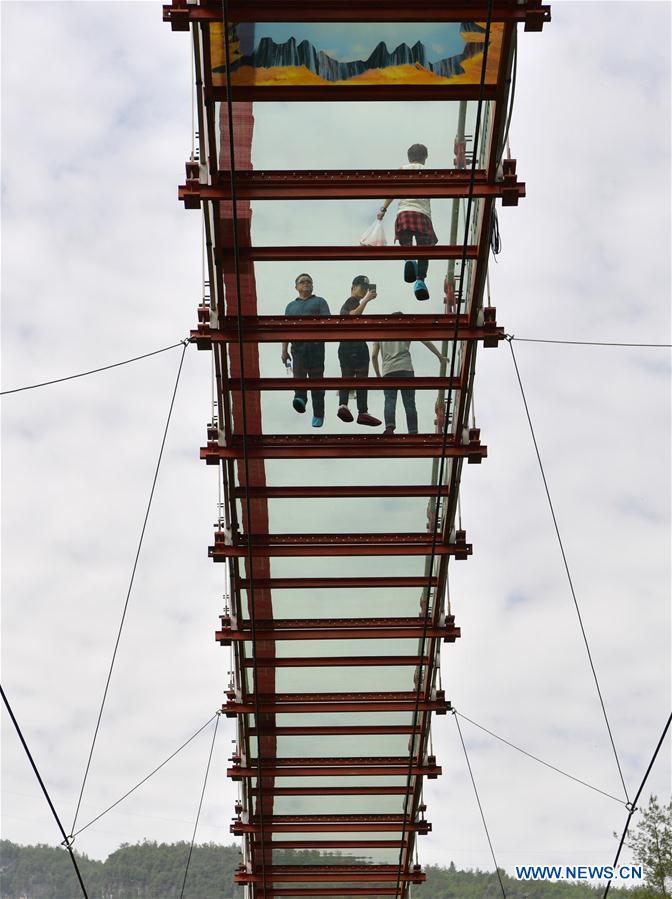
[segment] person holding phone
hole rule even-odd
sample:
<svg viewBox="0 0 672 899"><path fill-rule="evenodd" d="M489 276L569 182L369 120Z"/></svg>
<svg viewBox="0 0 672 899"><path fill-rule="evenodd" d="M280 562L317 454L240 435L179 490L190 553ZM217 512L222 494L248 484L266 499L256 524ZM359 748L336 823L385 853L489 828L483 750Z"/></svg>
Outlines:
<svg viewBox="0 0 672 899"><path fill-rule="evenodd" d="M339 345L338 354L342 377L368 378L370 358L369 349L366 341L342 341ZM353 279L350 296L343 305L340 311L341 316L357 316L362 314L369 303L377 297L376 285L370 283L367 275L358 275ZM368 413L368 391L364 387L356 390L356 398L358 414L357 423L363 425L378 426L382 421ZM352 422L354 417L348 406L350 389L344 388L339 391L339 405L337 417L344 422Z"/></svg>

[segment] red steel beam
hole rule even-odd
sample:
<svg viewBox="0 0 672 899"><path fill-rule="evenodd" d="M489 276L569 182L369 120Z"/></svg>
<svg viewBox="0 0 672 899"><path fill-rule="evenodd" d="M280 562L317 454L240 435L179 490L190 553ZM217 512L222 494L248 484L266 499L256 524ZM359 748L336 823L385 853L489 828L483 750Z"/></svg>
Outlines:
<svg viewBox="0 0 672 899"><path fill-rule="evenodd" d="M229 16L231 22L344 22L442 22L485 21L488 15L489 6L486 0L424 0L420 6L399 0L320 0L319 5L312 0L229 0ZM536 0L496 0L492 8L492 22L523 23L528 31L541 30L544 22L550 21L550 6ZM189 30L189 22L222 22L223 14L220 0L201 0L199 5L188 4L185 0L174 0L163 6L163 20L170 23L173 31Z"/></svg>
<svg viewBox="0 0 672 899"><path fill-rule="evenodd" d="M343 886L330 888L312 887L306 889L294 888L271 888L263 889L256 894L265 899L271 899L276 896L289 897L294 896L303 897L326 896L343 896ZM347 896L372 896L376 897L382 895L401 896L404 888L399 889L390 887L359 887L347 886Z"/></svg>
<svg viewBox="0 0 672 899"><path fill-rule="evenodd" d="M299 641L347 639L358 640L389 639L422 639L424 633L426 638L441 639L445 642L454 642L460 635L460 629L453 627L423 627L421 623L413 627L384 628L338 629L324 630L305 628L298 628L294 631L267 629L262 632L257 631L257 639L266 639L276 641ZM216 632L216 641L225 646L230 645L232 641L250 641L252 637L252 629L241 629L225 628ZM380 659L389 660L392 656L373 658L368 664L386 664ZM358 665L357 657L351 657L344 660L342 664ZM411 664L406 657L405 660L395 664ZM257 665L264 667L264 660L257 660ZM322 663L329 661L329 656Z"/></svg>
<svg viewBox="0 0 672 899"><path fill-rule="evenodd" d="M272 734L276 736L322 736L363 735L394 734L416 734L421 732L421 728L408 725L346 725L342 726L282 726L257 728L253 727L247 729L247 733L252 736Z"/></svg>
<svg viewBox="0 0 672 899"><path fill-rule="evenodd" d="M413 788L408 788L404 786L384 786L328 787L323 786L319 787L274 787L268 792L265 788L263 793L270 792L277 796L320 796L379 795L408 795L413 793ZM255 796L259 795L259 788L253 788L249 791Z"/></svg>
<svg viewBox="0 0 672 899"><path fill-rule="evenodd" d="M256 665L264 667L270 665L276 668L321 667L343 667L416 666L420 664L426 665L429 661L429 656L391 656L360 656L338 657L331 656L317 657L302 657L276 658L272 660L257 660ZM254 668L256 662L252 659L246 659L243 664L243 668Z"/></svg>
<svg viewBox="0 0 672 899"><path fill-rule="evenodd" d="M368 713L381 712L413 712L417 709L415 700L378 702L372 701L346 701L337 703L321 702L306 702L282 703L267 701L261 703L259 711L263 714L269 713L276 714L318 714L338 712L364 712ZM255 714L255 703L250 701L241 701L231 700L223 705L222 709L227 717L234 717L241 715ZM417 707L418 711L434 711L438 714L446 714L450 709L450 704L443 700L421 700Z"/></svg>
<svg viewBox="0 0 672 899"><path fill-rule="evenodd" d="M381 883L401 881L406 882L421 883L426 879L426 875L401 872L396 868L392 871L377 871L367 872L352 870L345 866L346 870L339 872L335 865L328 871L322 871L316 866L307 866L303 872L286 872L277 870L277 866L271 866L266 871L266 876L247 872L239 872L234 875L234 882L242 884L305 883L333 882L354 883Z"/></svg>
<svg viewBox="0 0 672 899"><path fill-rule="evenodd" d="M291 535L251 535L251 555L262 557L329 557L406 555L410 556L451 555L460 560L466 559L472 552L472 545L458 539L456 543L433 542L430 534L426 532L413 534ZM215 532L215 545L208 547L208 556L218 563L233 557L244 557L248 552L247 537L237 537L234 545L227 543L227 535L223 532Z"/></svg>
<svg viewBox="0 0 672 899"><path fill-rule="evenodd" d="M343 768L349 768L354 766L377 767L384 765L393 765L403 770L408 767L410 759L406 756L343 757L344 756L324 757L306 756L308 757L261 757L261 764L263 769L267 766L282 768L308 767L312 768L328 766ZM258 758L249 759L249 767L256 768L260 762ZM335 817L340 819L344 815L338 815ZM351 815L345 815L350 819Z"/></svg>
<svg viewBox="0 0 672 899"><path fill-rule="evenodd" d="M289 498L313 498L352 497L356 498L367 497L427 497L445 496L449 495L450 489L449 485L404 485L393 484L376 486L352 485L343 485L312 486L250 487L247 491L251 498L264 498L268 499ZM236 487L231 491L234 497L240 499L244 498L246 494L245 488ZM427 585L425 580L422 585Z"/></svg>
<svg viewBox="0 0 672 899"><path fill-rule="evenodd" d="M423 576L411 577L400 577L355 577L333 578L329 577L321 578L272 578L261 581L255 579L255 587L278 590L283 589L354 589L383 588L421 588L438 586L439 581L437 577L428 578ZM239 578L236 582L236 586L240 589L249 589L250 585L249 578Z"/></svg>
<svg viewBox="0 0 672 899"><path fill-rule="evenodd" d="M334 342L352 340L451 340L456 336L458 340L483 340L486 346L495 346L505 338L504 329L496 325L494 306L489 308L483 325L471 325L467 315L460 314L457 321L454 314L371 315L361 316L243 316L241 320L242 338L244 342L277 342L298 340ZM197 330L191 331L191 340L208 349L216 342L234 343L238 340L238 320L231 315L220 318L219 329L211 329L207 323L202 323Z"/></svg>
<svg viewBox="0 0 672 899"><path fill-rule="evenodd" d="M425 833L431 831L431 824L427 822L408 823L384 822L378 823L370 822L334 822L316 823L318 822L277 824L264 821L263 830L269 833L335 833L400 832L398 831ZM230 827L230 832L236 835L260 833L262 826L250 823L235 822Z"/></svg>
<svg viewBox="0 0 672 899"><path fill-rule="evenodd" d="M407 841L398 839L386 840L336 840L328 839L316 841L308 840L277 840L272 838L263 840L255 838L252 844L256 846L264 845L276 849L346 849L356 851L361 849L378 848L387 848L398 849L407 847Z"/></svg>
<svg viewBox="0 0 672 899"><path fill-rule="evenodd" d="M455 434L448 434L445 440L442 434L425 433L416 435L404 434L397 436L388 436L383 434L349 435L336 434L316 435L311 434L293 435L282 435L278 434L246 437L245 443L248 459L359 458L438 458L442 456L449 458L466 458L469 463L478 464L487 456L487 446L481 444L480 439L472 438L465 443L457 439ZM217 465L221 459L239 459L244 457L243 437L234 435L229 446L221 446L214 440L209 440L206 446L200 448L200 458L210 465Z"/></svg>
<svg viewBox="0 0 672 899"><path fill-rule="evenodd" d="M287 261L325 261L406 260L409 255L407 248L395 245L379 246L349 245L345 246L268 246L239 248L239 258L245 263ZM413 247L413 258L441 260L458 259L477 259L479 246L445 245L439 244L432 246ZM220 244L216 251L224 265L233 265L234 250L232 246Z"/></svg>
<svg viewBox="0 0 672 899"><path fill-rule="evenodd" d="M317 379L304 379L284 377L244 378L242 386L239 378L233 376L223 381L224 388L233 391L293 391L303 385L308 386L311 390L320 389L330 390L353 389L381 390L386 389L404 389L409 387L409 378L388 376L379 378L374 376L365 378L347 377L329 377ZM460 377L436 377L413 377L411 386L417 390L445 389L458 390L463 387Z"/></svg>
<svg viewBox="0 0 672 899"><path fill-rule="evenodd" d="M268 170L238 171L235 176L237 196L241 201L262 200L305 200L386 199L392 196L411 196L423 198L439 198L460 199L471 195L474 199L489 198L500 198L503 206L516 206L526 191L525 183L518 181L515 172L510 172L500 181L488 182L486 170L478 170L473 174L465 169L381 170ZM220 177L214 184L204 184L192 179L178 187L178 198L189 208L199 208L202 201L217 202L231 202L231 184L228 175Z"/></svg>

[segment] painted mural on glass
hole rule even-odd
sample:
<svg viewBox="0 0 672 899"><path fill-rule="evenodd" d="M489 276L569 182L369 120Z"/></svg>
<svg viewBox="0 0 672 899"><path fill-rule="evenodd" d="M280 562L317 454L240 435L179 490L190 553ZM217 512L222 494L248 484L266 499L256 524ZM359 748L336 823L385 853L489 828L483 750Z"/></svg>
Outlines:
<svg viewBox="0 0 672 899"><path fill-rule="evenodd" d="M355 24L293 23L241 23L231 26L230 51L232 66L232 83L237 86L314 86L325 85L476 84L480 83L485 34L485 23L472 22L450 23L359 23ZM215 86L226 83L225 55L222 23L212 23L210 27L212 79ZM485 84L496 84L504 25L495 22L491 28Z"/></svg>

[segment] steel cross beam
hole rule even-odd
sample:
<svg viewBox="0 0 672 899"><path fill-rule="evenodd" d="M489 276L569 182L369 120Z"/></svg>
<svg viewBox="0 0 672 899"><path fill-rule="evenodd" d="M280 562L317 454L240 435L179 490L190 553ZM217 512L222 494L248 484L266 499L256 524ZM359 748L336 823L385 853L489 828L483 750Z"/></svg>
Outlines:
<svg viewBox="0 0 672 899"><path fill-rule="evenodd" d="M347 656L289 657L269 659L257 659L256 664L260 667L287 668L320 667L416 667L420 664L427 665L429 661L429 656L410 656L384 655L382 656ZM255 668L255 663L255 659L246 659L243 663L243 668ZM218 634L216 639L220 639Z"/></svg>
<svg viewBox="0 0 672 899"><path fill-rule="evenodd" d="M222 459L243 459L246 451L249 459L364 458L453 458L466 458L469 464L477 464L487 457L487 447L481 444L476 429L470 429L467 443L458 441L455 434L448 434L445 442L442 434L426 434L389 436L380 434L356 436L346 435L268 435L247 437L244 443L240 436L234 435L229 446L220 446L214 439L200 449L200 458L210 465L217 465Z"/></svg>
<svg viewBox="0 0 672 899"><path fill-rule="evenodd" d="M434 542L429 533L400 534L360 534L344 535L340 534L322 535L312 534L280 535L252 535L249 549L246 537L236 537L233 545L225 532L215 532L215 545L208 546L208 555L216 562L222 562L229 558L244 558L250 550L252 557L298 557L369 556L406 555L410 556L451 555L460 560L466 559L472 552L472 545L461 541L447 543L440 540Z"/></svg>
<svg viewBox="0 0 672 899"><path fill-rule="evenodd" d="M242 870L234 874L235 883L246 884L299 883L340 882L346 883L353 882L373 883L395 882L399 879L403 882L421 883L426 879L426 875L419 872L400 872L398 866L366 866L372 869L366 872L365 866L358 867L350 866L319 866L315 865L303 866L303 870L289 870L284 866L267 866L265 875Z"/></svg>
<svg viewBox="0 0 672 899"><path fill-rule="evenodd" d="M273 343L296 340L333 342L353 340L461 340L482 340L485 346L494 347L505 338L504 328L496 326L496 309L491 307L483 310L484 320L482 325L471 325L467 315L461 314L458 318L453 314L434 315L422 314L312 317L304 316L241 316L242 340L246 343ZM190 332L190 340L197 343L198 349L210 349L215 343L233 343L238 341L239 334L237 317L224 315L219 322L219 328L213 330L206 321Z"/></svg>
<svg viewBox="0 0 672 899"><path fill-rule="evenodd" d="M394 734L408 735L420 733L422 729L418 726L404 725L347 725L323 726L264 726L260 728L254 727L248 728L248 735L253 736L265 736L269 735L280 736L322 736L363 735Z"/></svg>
<svg viewBox="0 0 672 899"><path fill-rule="evenodd" d="M334 796L387 795L400 795L405 796L413 793L413 787L399 786L365 786L343 787L274 787L269 790L265 789L260 794L271 793L275 796ZM259 788L255 787L249 791L255 796L260 796Z"/></svg>
<svg viewBox="0 0 672 899"><path fill-rule="evenodd" d="M322 848L355 850L373 848L390 848L395 849L406 848L408 842L402 839L380 840L365 839L361 840L352 840L328 839L316 841L304 840L279 840L271 838L262 840L255 835L251 835L251 844L256 847L267 846L276 849L318 849Z"/></svg>
<svg viewBox="0 0 672 899"><path fill-rule="evenodd" d="M353 377L328 377L309 379L282 377L244 378L243 383L234 374L223 382L224 388L230 391L293 391L304 386L312 390L318 389L333 390L346 389L350 390L363 389L371 390L402 389L412 386L414 390L458 390L462 388L462 381L460 377L420 376L411 379L391 376L359 378Z"/></svg>
<svg viewBox="0 0 672 899"><path fill-rule="evenodd" d="M379 246L349 245L347 246L263 246L239 248L239 258L242 265L258 262L297 261L326 261L405 260L409 254L407 248L395 245ZM447 260L476 259L478 255L478 245L438 245L413 247L413 257L437 260ZM234 248L221 242L216 251L217 258L226 266L234 266Z"/></svg>
<svg viewBox="0 0 672 899"><path fill-rule="evenodd" d="M375 486L361 485L335 485L305 486L291 485L276 487L265 486L261 487L251 486L247 488L235 487L232 491L234 498L243 499L248 494L252 499L307 498L322 499L336 497L342 498L347 497L357 498L374 497L427 497L448 496L450 490L449 485L407 485L392 484ZM427 585L425 581L421 586Z"/></svg>
<svg viewBox="0 0 672 899"><path fill-rule="evenodd" d="M437 577L428 578L423 576L411 577L360 577L326 578L315 577L311 578L272 578L255 580L255 587L259 589L348 589L393 588L438 587L439 581ZM250 582L248 578L239 578L235 583L238 588L249 590Z"/></svg>
<svg viewBox="0 0 672 899"><path fill-rule="evenodd" d="M311 626L308 622L303 626L298 625L292 630L284 630L280 628L256 628L257 639L279 641L346 640L404 639L422 639L423 635L429 639L440 639L444 642L454 642L460 635L460 629L449 624L436 627L424 627L424 622L418 621L413 625L383 626L385 619L380 619L381 625L377 626L367 623L359 627L334 627L327 629ZM340 667L361 664L372 666L379 665L411 665L417 657L378 656L370 658L369 663L360 661L361 657L344 657L340 663ZM250 626L229 627L216 631L215 640L226 647L233 642L251 641L253 632ZM329 664L330 658L307 660L293 659L294 665L289 665L283 660L274 660L272 667L295 667L297 662L300 666L306 667ZM257 664L263 666L265 661L258 659ZM396 662L389 660L399 658Z"/></svg>
<svg viewBox="0 0 672 899"><path fill-rule="evenodd" d="M439 198L460 199L471 195L475 199L492 198L501 199L502 206L517 206L520 198L525 196L526 185L516 179L514 160L510 160L507 172L500 181L490 182L485 170L476 170L472 181L472 173L465 169L383 170L325 170L317 171L265 170L238 171L235 175L237 196L240 201L263 200L305 200L386 199L392 196L412 196L422 198ZM189 180L178 188L178 197L188 209L200 208L202 201L217 202L232 201L230 177L221 176L214 184L204 184L196 180Z"/></svg>
<svg viewBox="0 0 672 899"><path fill-rule="evenodd" d="M423 0L421 6L399 0L321 0L317 4L312 0L229 0L229 17L231 22L345 22L443 22L486 21L490 5L485 0ZM523 23L526 31L541 31L544 23L550 21L550 7L539 0L496 0L492 9L493 22ZM202 0L197 6L184 0L173 0L163 6L163 20L170 23L173 31L188 31L191 22L222 22L223 15L220 0Z"/></svg>
<svg viewBox="0 0 672 899"><path fill-rule="evenodd" d="M379 701L348 701L344 700L337 702L320 701L316 702L303 701L289 702L279 702L268 700L260 702L259 714L319 714L335 712L415 712L416 709L423 712L433 711L439 714L446 714L450 709L450 704L443 698L423 700L416 704L415 699ZM227 718L239 715L255 714L256 704L252 701L229 700L221 707ZM333 773L347 774L343 769L332 769ZM250 769L249 776L256 777L256 770ZM365 769L361 769L359 773L372 773ZM310 769L306 769L306 774L310 774ZM351 769L350 774L354 773Z"/></svg>

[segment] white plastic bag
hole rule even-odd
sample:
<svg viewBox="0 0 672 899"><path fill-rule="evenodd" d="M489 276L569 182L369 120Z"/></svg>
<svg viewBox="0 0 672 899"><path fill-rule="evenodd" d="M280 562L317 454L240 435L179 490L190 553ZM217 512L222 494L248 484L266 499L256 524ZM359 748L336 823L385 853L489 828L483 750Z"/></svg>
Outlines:
<svg viewBox="0 0 672 899"><path fill-rule="evenodd" d="M371 226L364 232L360 238L360 244L367 246L386 246L387 242L382 221L376 218Z"/></svg>

